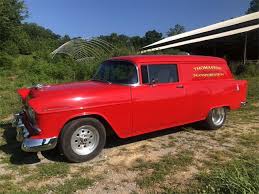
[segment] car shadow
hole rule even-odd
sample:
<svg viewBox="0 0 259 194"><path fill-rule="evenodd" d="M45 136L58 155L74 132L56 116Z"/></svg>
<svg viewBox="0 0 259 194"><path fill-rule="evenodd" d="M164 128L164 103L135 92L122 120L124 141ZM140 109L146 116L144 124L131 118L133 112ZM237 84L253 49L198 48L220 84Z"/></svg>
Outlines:
<svg viewBox="0 0 259 194"><path fill-rule="evenodd" d="M114 135L108 138L106 144L105 149L107 149L124 145L131 144L137 142L148 140L150 140L154 138L167 135L176 133L184 130L184 126L180 127L178 127L165 129L149 133L136 136L128 138L123 139L118 137L119 136Z"/></svg>
<svg viewBox="0 0 259 194"><path fill-rule="evenodd" d="M27 153L22 151L20 147L21 145L21 143L17 142L16 139L16 131L14 127L9 123L5 123L7 124L0 124L0 128L4 129L4 131L2 137L5 139L6 143L1 145L0 148L1 151L10 156L9 162L12 164L20 165L25 164L32 164L40 162L40 160L37 155L37 153Z"/></svg>
<svg viewBox="0 0 259 194"><path fill-rule="evenodd" d="M6 142L6 144L0 146L0 150L4 152L5 154L10 155L10 160L9 162L16 165L31 164L39 163L41 161L37 154L38 153L27 153L22 151L20 147L21 143L17 142L16 139L16 132L15 128L10 124L8 123L6 124L0 124L0 128L4 129L3 136ZM154 132L141 135L133 137L122 139L118 137L115 135L113 135L108 138L104 149L109 149L120 146L130 144L137 142L143 141L154 138L171 134L174 134L184 130L188 127L191 127L195 129L199 129L200 128L196 128L196 124L192 124L190 125L186 125L178 127L170 128L161 130ZM41 152L42 156L51 161L62 162L67 162L67 161L64 157L64 156L59 153L58 149L53 149L55 150L52 150Z"/></svg>

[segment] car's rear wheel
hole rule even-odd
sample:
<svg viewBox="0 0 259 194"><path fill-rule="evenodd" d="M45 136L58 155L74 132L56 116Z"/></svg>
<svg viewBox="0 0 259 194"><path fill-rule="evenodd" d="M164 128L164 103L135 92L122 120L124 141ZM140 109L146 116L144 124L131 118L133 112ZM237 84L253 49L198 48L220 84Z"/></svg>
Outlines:
<svg viewBox="0 0 259 194"><path fill-rule="evenodd" d="M222 107L218 108L215 108L210 111L205 121L204 120L205 125L208 129L212 129L213 130L218 129L224 125L226 118L226 108Z"/></svg>
<svg viewBox="0 0 259 194"><path fill-rule="evenodd" d="M72 121L65 126L61 133L60 140L60 147L62 152L69 161L74 162L82 162L90 160L99 154L103 148L105 144L106 140L106 133L105 128L102 123L98 120L94 118L82 118Z"/></svg>

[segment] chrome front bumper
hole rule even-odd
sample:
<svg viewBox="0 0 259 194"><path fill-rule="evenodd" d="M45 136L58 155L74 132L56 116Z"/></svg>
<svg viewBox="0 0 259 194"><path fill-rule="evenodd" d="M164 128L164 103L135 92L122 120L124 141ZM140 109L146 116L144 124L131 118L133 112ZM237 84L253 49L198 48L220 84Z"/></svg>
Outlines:
<svg viewBox="0 0 259 194"><path fill-rule="evenodd" d="M13 127L16 127L17 135L16 134L16 139L18 142L22 142L21 149L26 152L36 152L48 150L55 148L55 147L57 144L57 137L48 138L44 139L35 139L30 137L30 134L28 130L24 124L23 121L24 112L20 112L22 113L15 114L14 117L13 123Z"/></svg>

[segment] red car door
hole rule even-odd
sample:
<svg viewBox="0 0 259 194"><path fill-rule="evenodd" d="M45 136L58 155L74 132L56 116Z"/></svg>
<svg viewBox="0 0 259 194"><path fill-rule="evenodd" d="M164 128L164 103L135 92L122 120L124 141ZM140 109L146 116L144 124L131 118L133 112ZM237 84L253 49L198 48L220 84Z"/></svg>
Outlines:
<svg viewBox="0 0 259 194"><path fill-rule="evenodd" d="M132 114L133 122L133 129L136 134L140 134L158 130L161 129L170 127L184 122L184 105L185 89L183 85L179 81L179 77L177 65L173 64L154 64L150 65L142 65L141 67L142 81L140 86L132 87L132 96L133 116Z"/></svg>

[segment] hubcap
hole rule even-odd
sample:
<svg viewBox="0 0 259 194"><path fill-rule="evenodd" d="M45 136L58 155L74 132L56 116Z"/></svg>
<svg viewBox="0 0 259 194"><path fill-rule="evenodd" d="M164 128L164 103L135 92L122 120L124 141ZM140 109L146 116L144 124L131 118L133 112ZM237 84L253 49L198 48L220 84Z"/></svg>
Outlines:
<svg viewBox="0 0 259 194"><path fill-rule="evenodd" d="M222 124L224 122L225 116L225 112L224 108L216 108L218 109L213 109L212 112L212 120L214 124L218 126Z"/></svg>
<svg viewBox="0 0 259 194"><path fill-rule="evenodd" d="M88 125L86 125L79 128L72 134L71 141L71 145L72 149L76 154L81 155L87 155L91 153L95 150L99 143L99 134L95 127Z"/></svg>

